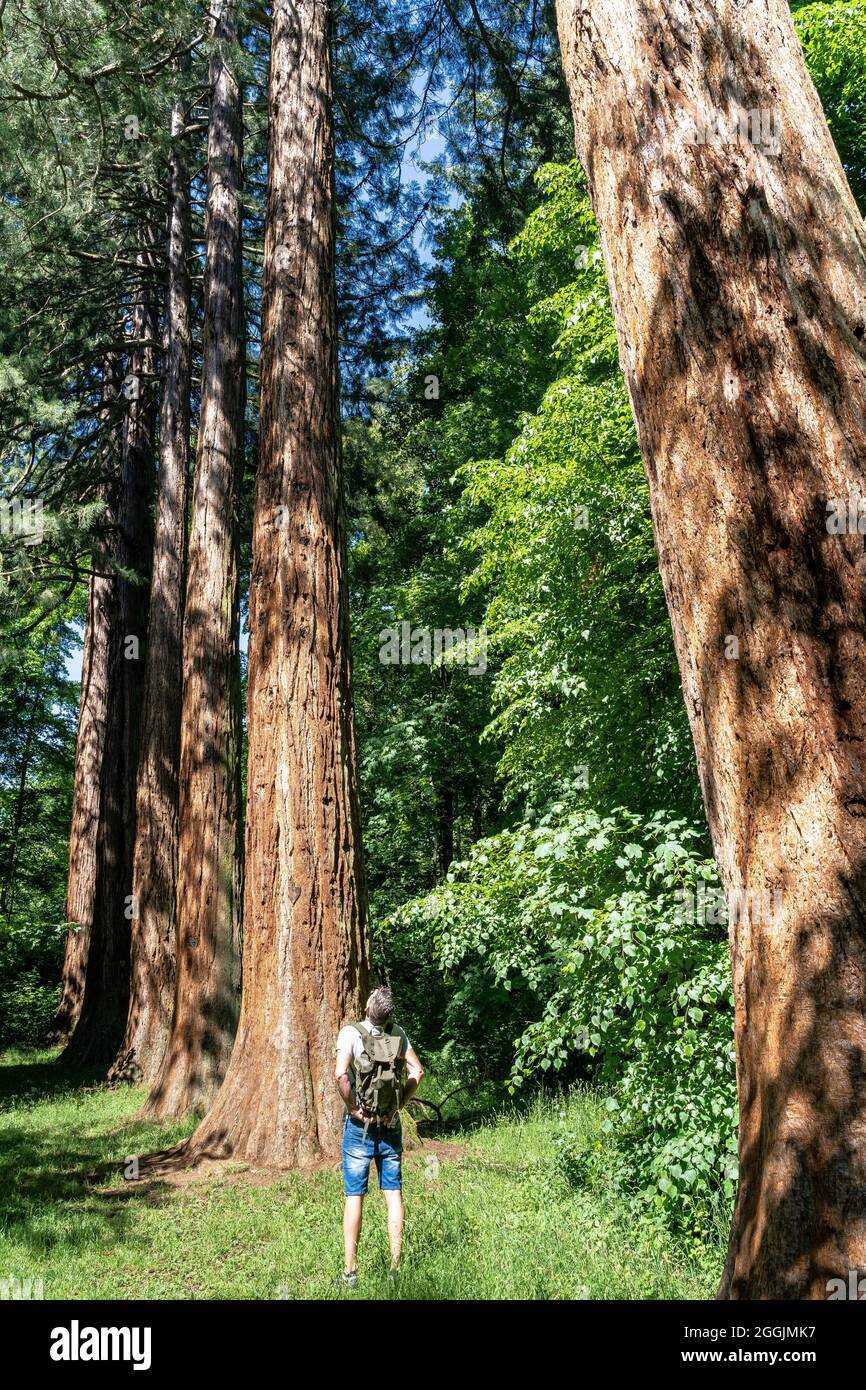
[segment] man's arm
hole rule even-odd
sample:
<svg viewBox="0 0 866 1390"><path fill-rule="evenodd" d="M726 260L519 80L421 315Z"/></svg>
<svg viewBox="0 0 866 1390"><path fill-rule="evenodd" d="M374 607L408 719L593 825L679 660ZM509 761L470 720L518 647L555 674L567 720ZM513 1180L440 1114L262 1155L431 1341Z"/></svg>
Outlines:
<svg viewBox="0 0 866 1390"><path fill-rule="evenodd" d="M349 1077L349 1069L352 1059L352 1049L342 1049L337 1052L335 1067L335 1077L338 1089L348 1112L358 1119L365 1119L364 1113L361 1107L356 1106Z"/></svg>
<svg viewBox="0 0 866 1390"><path fill-rule="evenodd" d="M402 1104L405 1106L417 1090L424 1075L424 1070L420 1060L411 1044L407 1049L405 1056L407 1078L403 1090L403 1097Z"/></svg>

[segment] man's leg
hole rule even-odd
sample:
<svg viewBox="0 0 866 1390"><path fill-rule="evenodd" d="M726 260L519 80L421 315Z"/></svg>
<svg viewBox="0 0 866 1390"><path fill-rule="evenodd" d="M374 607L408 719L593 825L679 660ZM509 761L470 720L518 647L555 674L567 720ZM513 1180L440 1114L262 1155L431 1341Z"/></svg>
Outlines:
<svg viewBox="0 0 866 1390"><path fill-rule="evenodd" d="M399 1123L395 1126L380 1133L377 1137L375 1155L379 1184L387 1205L387 1221L392 1271L399 1267L401 1257L404 1213L402 1194L402 1130Z"/></svg>
<svg viewBox="0 0 866 1390"><path fill-rule="evenodd" d="M342 1146L343 1187L345 1200L343 1224L344 1242L344 1280L348 1282L348 1277L352 1275L352 1288L357 1281L355 1277L357 1248L362 1224L363 1199L368 1190L369 1172L372 1153L372 1143L357 1125L353 1125L347 1117L344 1127Z"/></svg>
<svg viewBox="0 0 866 1390"><path fill-rule="evenodd" d="M391 1265L394 1270L399 1266L401 1258L404 1215L404 1208L401 1190L387 1190L383 1192L387 1207L387 1219L389 1243L391 1255Z"/></svg>
<svg viewBox="0 0 866 1390"><path fill-rule="evenodd" d="M347 1195L345 1199L343 1229L344 1239L344 1274L352 1274L356 1268L357 1248L362 1225L363 1195Z"/></svg>

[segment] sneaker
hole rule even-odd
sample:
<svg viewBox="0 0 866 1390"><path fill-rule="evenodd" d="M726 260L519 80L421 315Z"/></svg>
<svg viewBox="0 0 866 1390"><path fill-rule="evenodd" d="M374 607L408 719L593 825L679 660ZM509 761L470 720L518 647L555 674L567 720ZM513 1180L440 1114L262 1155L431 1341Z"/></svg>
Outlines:
<svg viewBox="0 0 866 1390"><path fill-rule="evenodd" d="M401 1271L400 1266L390 1268L388 1277L390 1282L394 1283L399 1282L401 1275Z"/></svg>
<svg viewBox="0 0 866 1390"><path fill-rule="evenodd" d="M354 1289L358 1287L358 1278L356 1270L349 1273L344 1273L337 1277L336 1284L339 1286Z"/></svg>

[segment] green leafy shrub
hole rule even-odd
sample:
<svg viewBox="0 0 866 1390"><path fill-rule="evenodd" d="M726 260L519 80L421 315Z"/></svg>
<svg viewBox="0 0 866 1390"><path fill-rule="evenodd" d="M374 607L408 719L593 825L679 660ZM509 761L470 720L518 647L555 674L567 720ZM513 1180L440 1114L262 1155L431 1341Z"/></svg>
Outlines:
<svg viewBox="0 0 866 1390"><path fill-rule="evenodd" d="M0 990L0 1047L15 1043L37 1044L43 1041L50 1025L59 1001L59 988L55 985L47 985L41 982L35 972L28 972L13 984L4 984Z"/></svg>
<svg viewBox="0 0 866 1390"><path fill-rule="evenodd" d="M577 1190L590 1186L593 1175L593 1155L580 1138L569 1131L563 1131L555 1135L553 1141L555 1174L569 1187Z"/></svg>

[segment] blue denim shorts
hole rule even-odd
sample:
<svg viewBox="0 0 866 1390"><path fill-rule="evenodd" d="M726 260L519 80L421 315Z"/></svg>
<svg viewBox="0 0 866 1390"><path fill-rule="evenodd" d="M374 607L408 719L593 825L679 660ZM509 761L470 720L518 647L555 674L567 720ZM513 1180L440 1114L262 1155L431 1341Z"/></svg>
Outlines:
<svg viewBox="0 0 866 1390"><path fill-rule="evenodd" d="M371 1123L364 1138L364 1123L347 1114L345 1121L342 1140L342 1169L345 1196L359 1196L367 1194L371 1161L375 1162L380 1191L400 1191L402 1184L402 1128L399 1122L392 1128L381 1127Z"/></svg>

